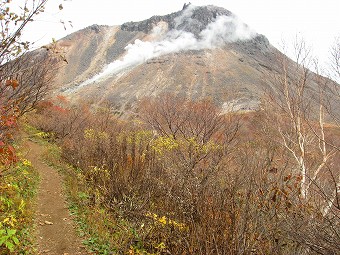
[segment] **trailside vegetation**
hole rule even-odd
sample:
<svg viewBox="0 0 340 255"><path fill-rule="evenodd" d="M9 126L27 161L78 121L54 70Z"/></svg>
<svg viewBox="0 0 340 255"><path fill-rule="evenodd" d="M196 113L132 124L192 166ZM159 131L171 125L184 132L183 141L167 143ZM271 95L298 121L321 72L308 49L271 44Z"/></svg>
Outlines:
<svg viewBox="0 0 340 255"><path fill-rule="evenodd" d="M22 41L20 38L27 24L33 22L36 16L44 11L47 0L33 0L23 1L19 9L9 0L0 0L0 6L0 131L0 254L32 254L33 250L31 246L33 237L31 232L33 224L32 205L38 178L29 161L25 159L18 149L18 143L15 143L17 137L18 119L26 113L32 111L37 103L46 96L51 87L55 72L61 62L62 58L57 53L54 45L47 47L49 49L39 49L34 52L28 52L31 43Z"/></svg>
<svg viewBox="0 0 340 255"><path fill-rule="evenodd" d="M339 208L338 197L333 195L336 184L338 151L334 151L325 164L324 174L313 180L306 172L306 178L310 178L308 197L304 197L301 191L302 175L295 158L282 140L282 133L291 130L289 125L278 130L270 109L244 114L232 112L224 113L209 100L192 101L178 96L166 94L153 98L148 98L140 102L137 117L124 120L112 114L108 107L73 106L61 95L53 101L43 102L30 122L44 132L46 138L57 143L61 150L59 159L70 164L65 170L72 210L77 215L84 235L89 235L86 243L101 255L110 252L137 254L305 254L336 254L339 250ZM320 152L312 150L305 159L312 166L318 166L318 160L324 155ZM326 137L332 137L334 147L340 127L332 126L323 129ZM309 144L324 144L315 137ZM309 120L310 125L320 125Z"/></svg>

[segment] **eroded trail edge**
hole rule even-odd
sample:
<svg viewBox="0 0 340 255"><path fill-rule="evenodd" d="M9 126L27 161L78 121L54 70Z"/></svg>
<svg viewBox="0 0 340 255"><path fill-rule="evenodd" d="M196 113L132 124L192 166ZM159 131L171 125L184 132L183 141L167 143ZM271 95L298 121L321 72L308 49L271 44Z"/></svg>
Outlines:
<svg viewBox="0 0 340 255"><path fill-rule="evenodd" d="M34 168L39 172L41 180L38 190L37 198L36 213L37 235L37 246L38 254L59 255L63 255L86 254L86 252L81 244L81 242L76 233L73 222L70 216L62 189L62 181L57 171L42 162L42 157L45 150L43 146L27 140L26 144L28 152L26 156L31 162Z"/></svg>

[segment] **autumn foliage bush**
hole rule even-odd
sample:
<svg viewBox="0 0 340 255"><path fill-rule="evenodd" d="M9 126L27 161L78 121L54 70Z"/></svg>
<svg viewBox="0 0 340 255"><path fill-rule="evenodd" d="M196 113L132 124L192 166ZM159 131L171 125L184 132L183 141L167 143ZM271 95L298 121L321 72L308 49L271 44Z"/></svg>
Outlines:
<svg viewBox="0 0 340 255"><path fill-rule="evenodd" d="M157 98L149 98L141 102L138 109L138 118L123 119L113 115L108 108L82 106L74 108L65 98L60 97L54 101L42 103L32 121L35 126L48 133L62 147L62 158L75 168L74 176L81 187L83 202L91 208L104 208L113 222L108 230L115 251L133 254L298 254L317 252L324 254L335 254L337 241L334 231L320 232L320 227L336 227L334 219L323 218L313 201L301 201L299 194L299 185L301 178L293 169L294 162L289 155L269 134L275 134L275 129L268 128L265 114L255 112L251 118L235 113L224 113L209 100L192 101L171 95L163 95ZM312 238L316 233L331 240L321 242ZM303 233L310 238L308 244L301 241ZM310 224L310 219L314 219L315 224Z"/></svg>
<svg viewBox="0 0 340 255"><path fill-rule="evenodd" d="M13 130L16 126L17 117L19 112L17 106L16 100L8 100L6 95L11 94L17 88L18 84L17 80L12 80L8 79L1 82L0 85L0 146L0 173L5 170L7 166L16 161L16 158L14 149L10 142L13 137Z"/></svg>

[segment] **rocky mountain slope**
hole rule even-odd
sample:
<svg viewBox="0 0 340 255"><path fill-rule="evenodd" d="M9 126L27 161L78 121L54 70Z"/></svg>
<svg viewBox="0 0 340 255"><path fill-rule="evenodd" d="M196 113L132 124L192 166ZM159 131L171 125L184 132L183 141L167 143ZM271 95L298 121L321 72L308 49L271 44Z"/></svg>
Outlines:
<svg viewBox="0 0 340 255"><path fill-rule="evenodd" d="M265 36L256 33L229 11L219 7L211 6L196 7L191 5L186 5L183 10L164 16L154 16L149 19L138 22L129 22L119 26L102 26L94 25L67 36L58 42L58 46L62 48L69 63L59 71L56 84L59 89L58 93L62 93L74 100L83 99L98 103L108 101L121 111L127 110L134 106L137 101L146 96L170 92L181 94L193 99L205 97L210 97L217 103L227 108L246 110L256 109L260 103L260 98L264 89L271 85L266 78L268 74L279 70L277 56L281 53L272 46Z"/></svg>

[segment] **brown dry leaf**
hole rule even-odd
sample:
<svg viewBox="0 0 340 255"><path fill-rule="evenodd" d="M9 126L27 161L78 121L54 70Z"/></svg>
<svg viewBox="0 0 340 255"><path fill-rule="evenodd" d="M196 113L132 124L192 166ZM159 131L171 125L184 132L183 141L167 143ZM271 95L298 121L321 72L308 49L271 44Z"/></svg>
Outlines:
<svg viewBox="0 0 340 255"><path fill-rule="evenodd" d="M19 83L18 81L13 79L14 80L7 80L6 82L6 86L10 86L14 89L16 89L18 87Z"/></svg>

